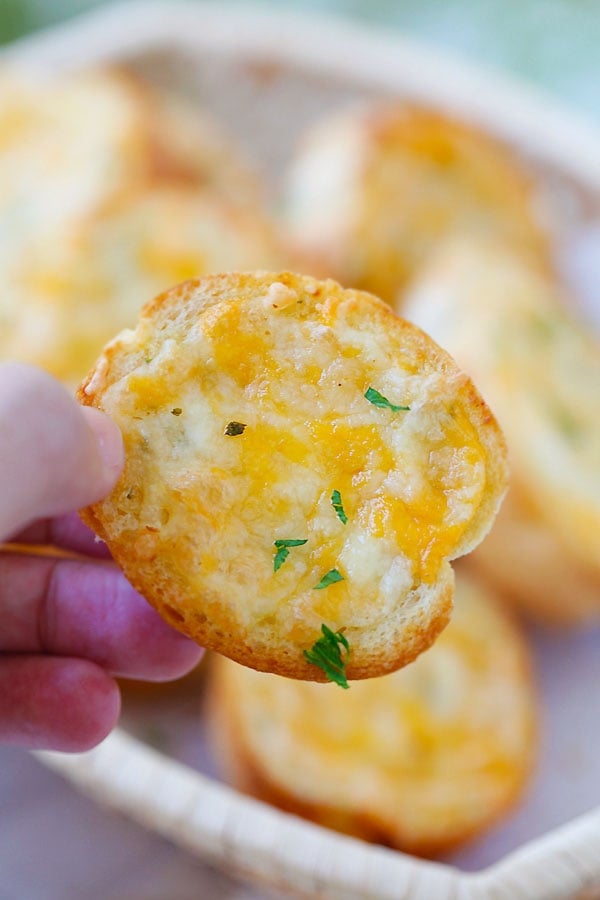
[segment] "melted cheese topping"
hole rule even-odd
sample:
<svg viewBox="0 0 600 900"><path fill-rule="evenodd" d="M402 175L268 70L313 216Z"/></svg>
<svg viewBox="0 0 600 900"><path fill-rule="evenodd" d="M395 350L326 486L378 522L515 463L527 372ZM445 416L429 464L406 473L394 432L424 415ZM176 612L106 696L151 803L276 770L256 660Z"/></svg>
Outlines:
<svg viewBox="0 0 600 900"><path fill-rule="evenodd" d="M278 305L267 278L251 300L236 296L205 309L190 328L170 328L168 345L144 341L145 325L138 332L138 353L132 371L104 392L103 407L121 423L136 462L121 481L121 508L130 508L131 478L139 487L134 506L139 522L160 532L148 546L171 560L192 594L214 605L210 615L223 619L225 609L254 634L275 624L292 641L310 645L323 620L336 628L355 622L376 627L417 584L435 585L478 511L486 486L487 452L450 377L424 356L421 343L389 337L395 326L378 302L364 295L360 305L344 296L336 302L319 302L290 275L284 309ZM304 546L292 548L282 568L274 572L275 540L306 539ZM372 385L393 403L411 408L397 413L374 406L363 395ZM338 569L344 580L316 592L315 587L329 570ZM339 490L349 522L341 524L330 499ZM245 423L243 433L231 437L224 432L230 421ZM146 553L147 536L143 533L136 552Z"/></svg>
<svg viewBox="0 0 600 900"><path fill-rule="evenodd" d="M513 626L476 583L458 576L454 617L435 645L410 666L385 678L354 682L347 693L332 686L291 681L251 671L221 659L215 676L227 686L227 705L235 735L267 780L301 803L314 804L323 811L320 820L338 827L348 812L383 824L383 832L394 842L425 845L462 838L494 816L521 785L534 757L534 699L527 679L525 650Z"/></svg>

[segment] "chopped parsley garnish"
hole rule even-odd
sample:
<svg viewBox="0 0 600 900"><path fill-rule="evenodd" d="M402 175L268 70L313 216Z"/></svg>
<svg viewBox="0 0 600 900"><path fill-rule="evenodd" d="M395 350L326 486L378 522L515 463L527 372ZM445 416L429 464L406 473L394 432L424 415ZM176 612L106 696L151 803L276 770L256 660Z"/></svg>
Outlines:
<svg viewBox="0 0 600 900"><path fill-rule="evenodd" d="M333 584L344 580L344 576L335 568L325 574L320 581L314 588L316 590L320 590L325 588Z"/></svg>
<svg viewBox="0 0 600 900"><path fill-rule="evenodd" d="M274 559L274 572L277 572L289 556L289 548L301 546L307 543L307 539L279 539L274 542L276 553Z"/></svg>
<svg viewBox="0 0 600 900"><path fill-rule="evenodd" d="M338 490L334 490L331 497L331 502L334 509L338 517L343 524L346 524L348 520L345 511L344 511L340 492Z"/></svg>
<svg viewBox="0 0 600 900"><path fill-rule="evenodd" d="M176 416L180 416L182 413L182 408L178 407L171 409L171 411L172 415Z"/></svg>
<svg viewBox="0 0 600 900"><path fill-rule="evenodd" d="M349 688L345 672L345 668L350 652L349 644L341 629L335 633L324 624L321 625L322 636L318 639L310 650L304 650L303 655L308 662L322 668L328 680L336 683L345 690Z"/></svg>
<svg viewBox="0 0 600 900"><path fill-rule="evenodd" d="M410 406L397 405L393 404L377 390L371 387L369 387L364 395L365 398L371 403L377 407L382 408L388 408L393 412L406 411L410 410Z"/></svg>
<svg viewBox="0 0 600 900"><path fill-rule="evenodd" d="M243 423L232 421L227 424L224 434L230 436L234 436L241 435L244 431L247 426Z"/></svg>

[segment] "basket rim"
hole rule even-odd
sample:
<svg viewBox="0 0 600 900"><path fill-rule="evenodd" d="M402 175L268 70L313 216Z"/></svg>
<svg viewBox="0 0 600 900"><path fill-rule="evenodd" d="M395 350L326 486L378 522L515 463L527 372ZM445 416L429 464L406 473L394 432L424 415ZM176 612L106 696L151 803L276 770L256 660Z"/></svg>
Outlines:
<svg viewBox="0 0 600 900"><path fill-rule="evenodd" d="M70 754L39 750L32 754L45 765L65 777L89 796L123 813L200 856L229 865L277 886L299 886L311 896L343 896L349 900L435 897L450 900L567 900L600 880L600 807L524 844L494 864L477 872L465 872L445 863L425 860L337 833L304 820L241 793L159 752L117 727L98 747L84 753Z"/></svg>
<svg viewBox="0 0 600 900"><path fill-rule="evenodd" d="M71 70L95 63L107 62L131 54L162 49L191 50L210 49L229 54L242 53L286 65L295 64L328 74L349 77L373 88L393 89L399 87L418 101L463 114L495 134L534 150L537 158L554 165L593 188L600 189L600 127L544 89L461 58L396 30L391 33L380 26L350 21L342 15L301 12L237 0L117 0L19 39L0 50L0 58L45 74Z"/></svg>

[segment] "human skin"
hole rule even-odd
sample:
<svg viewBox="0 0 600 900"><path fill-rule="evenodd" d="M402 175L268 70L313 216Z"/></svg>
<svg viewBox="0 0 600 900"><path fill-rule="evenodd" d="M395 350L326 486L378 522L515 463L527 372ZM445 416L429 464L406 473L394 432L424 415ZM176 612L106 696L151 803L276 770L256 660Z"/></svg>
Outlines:
<svg viewBox="0 0 600 900"><path fill-rule="evenodd" d="M0 742L28 748L82 751L100 742L116 724L120 711L120 695L115 676L163 682L181 676L196 664L202 652L194 643L170 628L128 584L105 548L79 520L76 510L109 494L123 467L123 449L120 431L108 417L96 409L83 409L56 380L36 368L15 363L0 364ZM70 556L35 556L35 549L46 543L70 552ZM5 545L10 542L21 545L18 553Z"/></svg>

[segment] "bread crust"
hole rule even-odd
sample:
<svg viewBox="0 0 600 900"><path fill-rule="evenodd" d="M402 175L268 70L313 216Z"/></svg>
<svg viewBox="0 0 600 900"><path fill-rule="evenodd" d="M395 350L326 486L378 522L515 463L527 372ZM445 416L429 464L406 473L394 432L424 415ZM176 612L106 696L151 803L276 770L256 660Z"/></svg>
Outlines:
<svg viewBox="0 0 600 900"><path fill-rule="evenodd" d="M454 618L435 646L404 671L367 683L355 684L341 697L332 688L280 681L245 669L219 657L210 660L207 708L210 738L221 775L234 787L282 809L353 836L422 856L435 858L473 839L507 814L520 798L532 772L537 754L537 708L529 651L517 623L478 578L459 569Z"/></svg>
<svg viewBox="0 0 600 900"><path fill-rule="evenodd" d="M135 332L125 332L110 344L78 392L80 402L106 410L123 429L126 451L125 471L112 496L83 512L83 518L107 544L132 584L175 626L205 646L253 668L302 679L324 680L324 672L303 657L321 635L321 625L343 631L352 648L347 666L348 678L372 677L405 665L431 644L450 618L453 579L449 561L471 549L488 531L506 486L506 459L502 436L489 409L448 355L417 328L401 320L380 300L326 281L285 273L230 273L189 282L163 294L146 306ZM276 540L304 540L307 546L293 546L279 568L275 563ZM395 409L373 405L364 395L376 386L381 395L394 397ZM348 518L344 524L332 505L333 491L339 491ZM323 576L336 571L337 581L317 589ZM230 422L243 424L241 433L227 434Z"/></svg>
<svg viewBox="0 0 600 900"><path fill-rule="evenodd" d="M320 269L344 284L370 291L392 304L438 244L452 234L489 234L511 242L550 268L550 253L546 222L543 226L536 214L538 188L520 162L501 142L458 120L427 109L396 102L358 106L321 121L306 136L289 171L284 207L292 238L303 251L312 255Z"/></svg>

